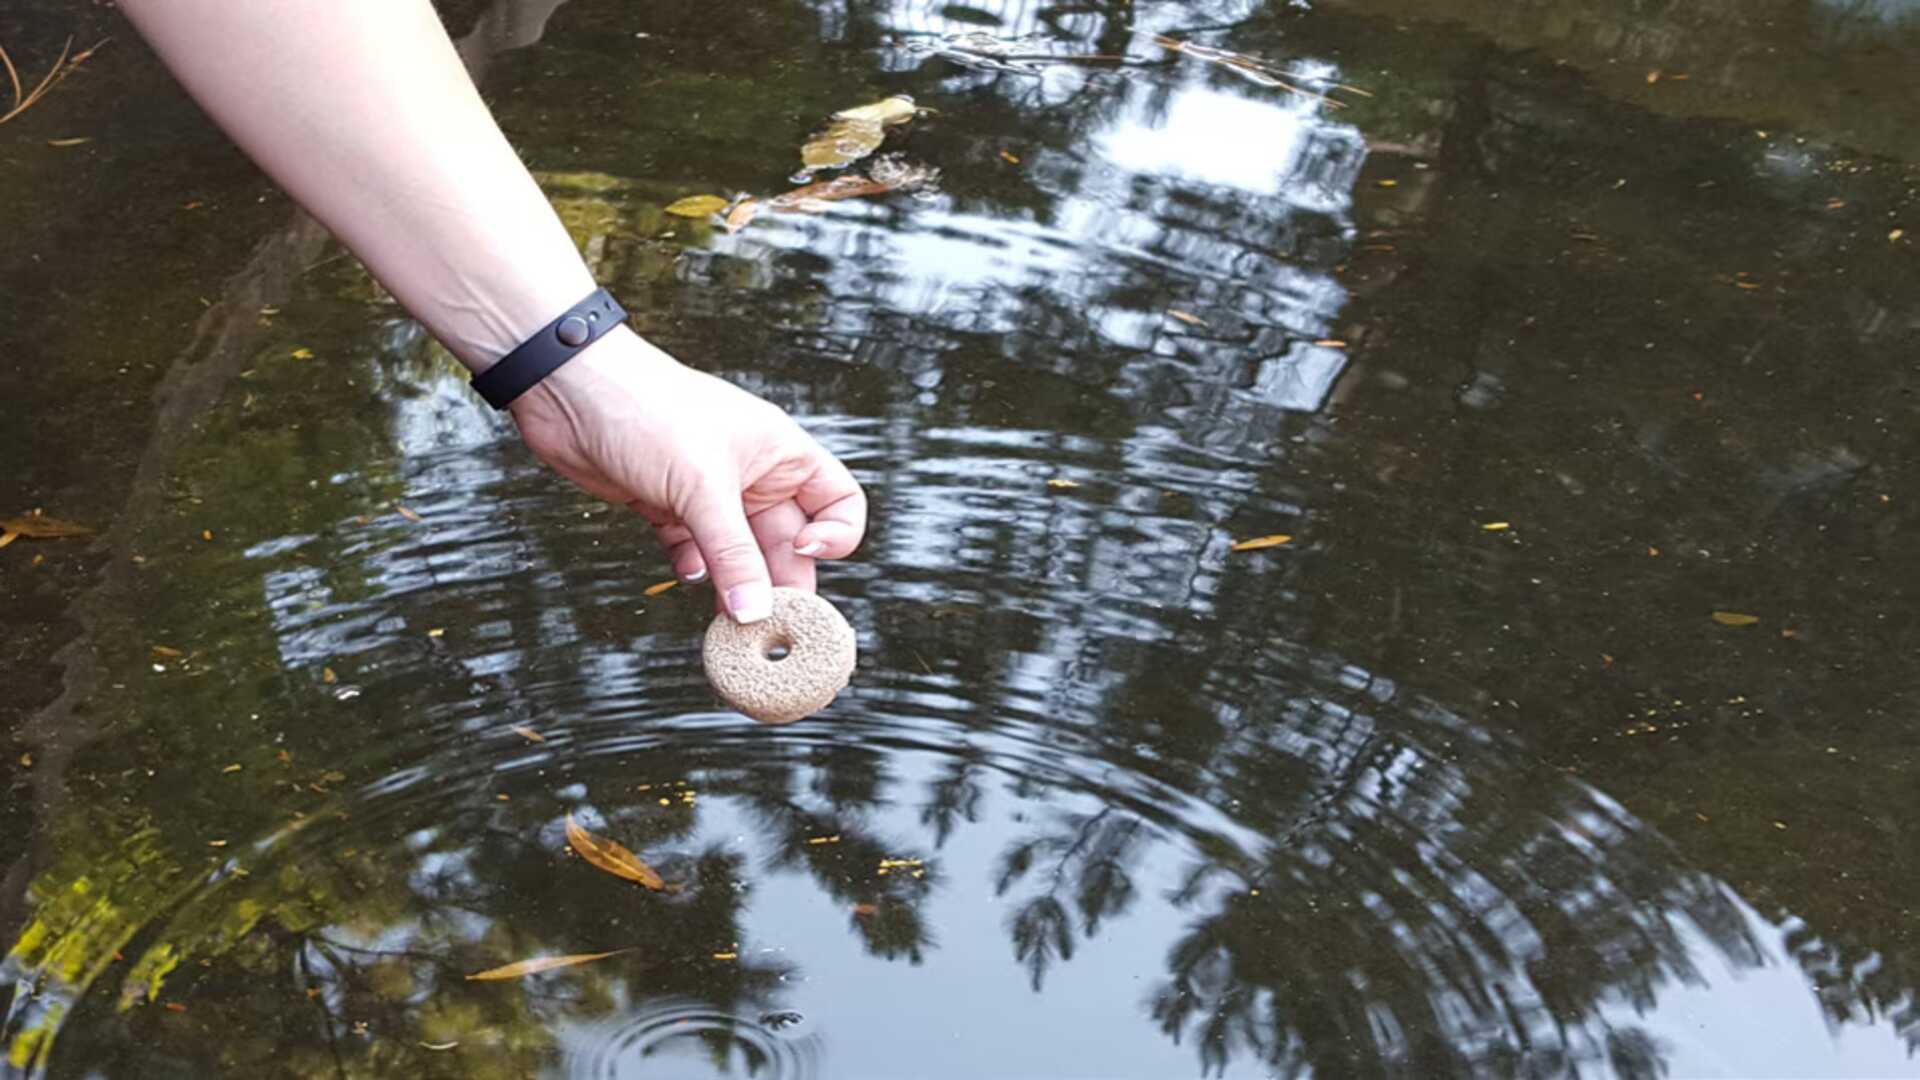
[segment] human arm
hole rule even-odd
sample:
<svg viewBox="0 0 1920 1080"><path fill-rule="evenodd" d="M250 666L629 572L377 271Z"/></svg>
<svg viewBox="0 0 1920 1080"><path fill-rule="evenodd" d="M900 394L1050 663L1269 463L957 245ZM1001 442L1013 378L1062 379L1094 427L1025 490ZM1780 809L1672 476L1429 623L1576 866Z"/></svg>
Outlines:
<svg viewBox="0 0 1920 1080"><path fill-rule="evenodd" d="M390 292L471 370L483 370L595 287L563 225L487 111L427 0L122 0L123 9L200 104L268 174L360 257ZM530 448L552 467L596 495L631 507L652 521L680 576L695 581L710 572L728 611L747 622L770 611L769 583L813 588L813 559L848 556L865 530L865 497L844 466L773 405L681 364L623 326L609 333L513 404L513 416Z"/></svg>

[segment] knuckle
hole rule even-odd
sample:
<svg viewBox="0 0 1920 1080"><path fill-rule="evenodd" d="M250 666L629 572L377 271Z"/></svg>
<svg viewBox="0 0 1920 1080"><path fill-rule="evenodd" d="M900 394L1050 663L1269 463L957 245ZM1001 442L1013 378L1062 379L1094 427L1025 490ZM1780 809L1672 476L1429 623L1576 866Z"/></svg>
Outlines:
<svg viewBox="0 0 1920 1080"><path fill-rule="evenodd" d="M724 570L740 570L755 566L760 561L760 548L751 538L732 536L720 539L701 549L708 562Z"/></svg>

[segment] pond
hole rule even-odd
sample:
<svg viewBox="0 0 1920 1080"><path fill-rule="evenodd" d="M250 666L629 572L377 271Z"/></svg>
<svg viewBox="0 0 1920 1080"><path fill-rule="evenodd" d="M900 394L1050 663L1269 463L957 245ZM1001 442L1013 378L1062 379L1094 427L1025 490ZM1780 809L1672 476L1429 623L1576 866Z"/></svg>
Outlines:
<svg viewBox="0 0 1920 1080"><path fill-rule="evenodd" d="M861 638L854 685L815 719L762 728L718 705L698 660L711 596L672 577L645 524L546 473L382 289L212 130L112 11L31 0L0 16L0 40L31 75L68 37L114 40L1 133L0 515L41 509L98 537L23 537L1 550L0 1040L8 1076L404 1075L629 1077L1916 1076L1920 1056L1920 5L1902 0L1399 0L710 4L467 0L442 9L502 123L643 335L785 407L854 468L874 506L868 543L820 580ZM916 107L866 162L939 173L931 184L725 223L664 212L688 195L768 199L803 183L801 149L842 110L902 95ZM631 849L668 883L658 892L602 872L569 851L567 821ZM515 979L468 978L521 960L605 954Z"/></svg>

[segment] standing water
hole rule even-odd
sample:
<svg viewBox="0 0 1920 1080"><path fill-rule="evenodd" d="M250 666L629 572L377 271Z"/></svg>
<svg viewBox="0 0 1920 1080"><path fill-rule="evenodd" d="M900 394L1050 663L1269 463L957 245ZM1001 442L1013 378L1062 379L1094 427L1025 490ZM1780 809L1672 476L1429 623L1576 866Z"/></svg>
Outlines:
<svg viewBox="0 0 1920 1080"><path fill-rule="evenodd" d="M0 134L0 399L0 513L76 521L98 538L23 536L0 552L0 785L0 1070L10 1076L1217 1077L1920 1075L1920 604L1920 5L1898 0L970 4L466 0L442 11L495 109L590 259L649 339L786 407L855 469L875 509L864 551L821 579L862 640L854 686L818 718L766 729L718 707L698 663L710 598L671 577L642 520L584 497L538 466L416 325L213 131L112 13L29 0L0 15L0 45L50 59L66 35L116 40ZM657 870L657 891L574 855L568 821Z"/></svg>

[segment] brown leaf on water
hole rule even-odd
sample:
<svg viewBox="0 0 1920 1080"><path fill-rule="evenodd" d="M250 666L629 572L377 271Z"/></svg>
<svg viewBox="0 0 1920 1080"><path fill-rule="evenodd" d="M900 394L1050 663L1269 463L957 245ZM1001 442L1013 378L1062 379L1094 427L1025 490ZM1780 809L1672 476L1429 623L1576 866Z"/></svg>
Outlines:
<svg viewBox="0 0 1920 1080"><path fill-rule="evenodd" d="M151 651L155 656L165 658L179 658L185 655L181 650L163 645L156 645L151 646Z"/></svg>
<svg viewBox="0 0 1920 1080"><path fill-rule="evenodd" d="M533 743L544 743L546 738L534 730L523 725L513 725L510 730Z"/></svg>
<svg viewBox="0 0 1920 1080"><path fill-rule="evenodd" d="M646 597L656 597L676 587L679 583L677 579L670 579L648 586L643 592Z"/></svg>
<svg viewBox="0 0 1920 1080"><path fill-rule="evenodd" d="M337 673L330 667L323 667L322 672L322 679L324 684L331 685L337 683L338 679Z"/></svg>
<svg viewBox="0 0 1920 1080"><path fill-rule="evenodd" d="M47 140L48 147L62 148L75 146L87 143L92 141L91 137L71 137Z"/></svg>
<svg viewBox="0 0 1920 1080"><path fill-rule="evenodd" d="M80 538L94 536L94 530L78 524L44 516L37 512L25 516L0 520L0 531L10 532L32 539Z"/></svg>
<svg viewBox="0 0 1920 1080"><path fill-rule="evenodd" d="M1047 487L1057 490L1069 490L1079 488L1081 485L1077 482L1069 479L1061 478L1051 478L1046 481Z"/></svg>
<svg viewBox="0 0 1920 1080"><path fill-rule="evenodd" d="M401 504L395 503L394 508L397 513L409 522L418 523L423 522L423 517L416 512Z"/></svg>
<svg viewBox="0 0 1920 1080"><path fill-rule="evenodd" d="M1725 611L1714 611L1711 616L1714 621L1723 625L1736 627L1753 625L1760 622L1760 618L1755 615Z"/></svg>
<svg viewBox="0 0 1920 1080"><path fill-rule="evenodd" d="M893 96L880 101L840 111L826 128L803 145L801 152L803 164L809 168L839 168L861 159L876 151L884 141L886 129L912 119L918 111L912 100L904 96Z"/></svg>
<svg viewBox="0 0 1920 1080"><path fill-rule="evenodd" d="M533 958L470 974L465 977L468 981L498 981L516 979L555 969L579 965L616 955L629 950L622 949L595 953L558 955Z"/></svg>
<svg viewBox="0 0 1920 1080"><path fill-rule="evenodd" d="M1016 165L1020 164L1020 158L1007 150L1001 149L999 153L1000 158L1009 164Z"/></svg>
<svg viewBox="0 0 1920 1080"><path fill-rule="evenodd" d="M1280 546L1290 542L1293 536L1286 534L1274 534L1235 542L1230 549L1236 552L1255 551Z"/></svg>
<svg viewBox="0 0 1920 1080"><path fill-rule="evenodd" d="M1166 312L1167 315L1177 320L1190 325L1203 326L1207 325L1204 320L1192 314L1182 310L1169 308Z"/></svg>
<svg viewBox="0 0 1920 1080"><path fill-rule="evenodd" d="M730 200L716 195L705 194L682 198L666 206L664 212L678 216L697 219L705 219L727 208Z"/></svg>
<svg viewBox="0 0 1920 1080"><path fill-rule="evenodd" d="M736 233L758 216L763 206L757 199L747 198L734 206L724 219L723 226L728 233Z"/></svg>
<svg viewBox="0 0 1920 1080"><path fill-rule="evenodd" d="M19 539L20 534L10 530L0 531L0 548L4 548Z"/></svg>
<svg viewBox="0 0 1920 1080"><path fill-rule="evenodd" d="M614 841L595 836L580 826L569 813L566 820L566 837L572 849L591 865L606 872L657 891L664 889L664 881L656 872L628 849Z"/></svg>
<svg viewBox="0 0 1920 1080"><path fill-rule="evenodd" d="M818 213L824 211L826 203L851 198L919 188L937 179L938 170L890 155L875 162L870 176L842 176L794 189L769 200L768 205L777 210Z"/></svg>
<svg viewBox="0 0 1920 1080"><path fill-rule="evenodd" d="M1347 348L1348 344L1345 340L1328 338L1314 340L1313 345L1320 347L1342 349Z"/></svg>

